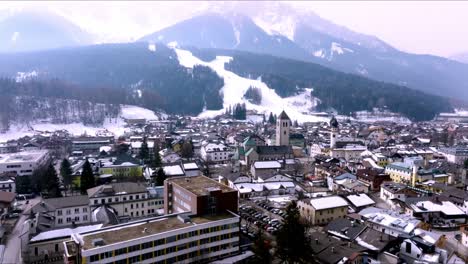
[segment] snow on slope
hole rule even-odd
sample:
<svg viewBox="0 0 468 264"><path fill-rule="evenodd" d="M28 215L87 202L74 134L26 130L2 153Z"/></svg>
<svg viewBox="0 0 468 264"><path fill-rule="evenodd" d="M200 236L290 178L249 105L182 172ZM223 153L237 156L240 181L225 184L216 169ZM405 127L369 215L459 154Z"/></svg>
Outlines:
<svg viewBox="0 0 468 264"><path fill-rule="evenodd" d="M224 86L221 90L223 97L223 109L219 110L210 110L204 111L197 117L204 118L211 118L223 114L228 107L240 103L245 103L248 110L255 110L260 113L268 114L271 112L278 114L284 109L292 120L298 120L299 122L314 121L326 121L325 118L311 115L312 109L317 103L310 95L311 89L305 89L299 94L291 97L281 98L274 90L269 88L266 84L259 79L255 80L244 78L230 71L224 69L224 65L232 60L232 57L224 56L217 56L215 60L208 62L203 61L196 57L189 51L173 47L178 57L180 65L188 68L192 68L196 65L201 65L209 67L217 73L220 77L224 79ZM261 105L253 104L242 98L250 86L260 89L262 96Z"/></svg>
<svg viewBox="0 0 468 264"><path fill-rule="evenodd" d="M5 142L9 140L16 139L26 136L30 136L60 130L66 130L73 135L78 136L83 134L94 135L105 133L110 133L117 137L131 131L126 125L125 119L137 119L144 118L148 120L159 120L159 117L152 111L141 107L130 105L121 105L121 112L118 118L106 118L102 125L96 127L84 125L83 123L53 124L43 120L38 120L32 124L12 124L9 130L4 133L0 133L0 142ZM164 114L159 114L163 117L168 117Z"/></svg>

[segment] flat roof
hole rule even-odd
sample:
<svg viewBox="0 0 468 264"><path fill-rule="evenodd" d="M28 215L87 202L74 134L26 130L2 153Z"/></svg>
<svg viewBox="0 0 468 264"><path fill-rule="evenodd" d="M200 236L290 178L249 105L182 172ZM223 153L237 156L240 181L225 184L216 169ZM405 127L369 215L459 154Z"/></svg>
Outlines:
<svg viewBox="0 0 468 264"><path fill-rule="evenodd" d="M177 185L198 196L208 195L212 191L216 190L220 190L223 192L237 192L236 190L229 187L216 181L205 176L196 176L192 177L180 177L168 179L169 182Z"/></svg>
<svg viewBox="0 0 468 264"><path fill-rule="evenodd" d="M36 162L41 158L49 152L46 150L35 150L33 151L25 151L13 153L0 154L0 163L10 163L29 162Z"/></svg>
<svg viewBox="0 0 468 264"><path fill-rule="evenodd" d="M233 214L229 214L224 214L190 217L190 222L185 223L178 218L178 214L167 216L151 218L150 219L127 223L99 230L81 235L84 250L88 250L99 247L93 245L93 240L98 239L102 239L104 242L104 246L107 246L135 239L140 239L144 237L175 230L212 222L233 218L237 217Z"/></svg>

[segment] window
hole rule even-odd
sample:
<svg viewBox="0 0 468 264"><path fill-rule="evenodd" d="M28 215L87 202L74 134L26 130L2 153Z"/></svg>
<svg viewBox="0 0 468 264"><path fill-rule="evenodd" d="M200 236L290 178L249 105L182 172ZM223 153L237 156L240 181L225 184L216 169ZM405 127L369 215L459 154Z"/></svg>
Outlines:
<svg viewBox="0 0 468 264"><path fill-rule="evenodd" d="M94 200L94 201L95 206L98 202L97 200Z"/></svg>
<svg viewBox="0 0 468 264"><path fill-rule="evenodd" d="M139 195L136 195L136 199L138 200L139 199Z"/></svg>
<svg viewBox="0 0 468 264"><path fill-rule="evenodd" d="M133 196L131 195L129 198L129 200L133 200Z"/></svg>
<svg viewBox="0 0 468 264"><path fill-rule="evenodd" d="M71 217L67 217L66 220L67 223L70 223L71 221Z"/></svg>
<svg viewBox="0 0 468 264"><path fill-rule="evenodd" d="M36 247L35 246L34 251L35 256L38 256L38 248Z"/></svg>
<svg viewBox="0 0 468 264"><path fill-rule="evenodd" d="M406 246L405 249L406 253L411 253L411 243L410 242L406 242Z"/></svg>
<svg viewBox="0 0 468 264"><path fill-rule="evenodd" d="M127 248L120 248L122 249L118 249L114 251L114 253L116 256L119 255L126 254L127 252Z"/></svg>
<svg viewBox="0 0 468 264"><path fill-rule="evenodd" d="M58 224L62 224L63 223L63 219L62 218L58 218Z"/></svg>
<svg viewBox="0 0 468 264"><path fill-rule="evenodd" d="M59 245L57 244L55 244L55 252L58 252L59 250Z"/></svg>
<svg viewBox="0 0 468 264"><path fill-rule="evenodd" d="M170 236L172 237L168 237L166 240L166 243L170 243L176 241L177 240L176 236Z"/></svg>
<svg viewBox="0 0 468 264"><path fill-rule="evenodd" d="M57 213L58 216L61 216L62 214L62 210L58 210Z"/></svg>
<svg viewBox="0 0 468 264"><path fill-rule="evenodd" d="M71 214L71 210L69 209L66 210L66 215L70 215Z"/></svg>
<svg viewBox="0 0 468 264"><path fill-rule="evenodd" d="M75 214L78 214L79 212L79 208L75 208L75 211L74 209Z"/></svg>
<svg viewBox="0 0 468 264"><path fill-rule="evenodd" d="M108 198L108 203L111 203L112 202L112 198Z"/></svg>
<svg viewBox="0 0 468 264"><path fill-rule="evenodd" d="M83 221L87 221L88 219L87 220L87 215L84 215L83 217Z"/></svg>
<svg viewBox="0 0 468 264"><path fill-rule="evenodd" d="M80 217L79 216L75 216L74 220L76 221L74 222L79 222L80 221Z"/></svg>
<svg viewBox="0 0 468 264"><path fill-rule="evenodd" d="M125 207L125 213L129 212L128 211L128 208Z"/></svg>

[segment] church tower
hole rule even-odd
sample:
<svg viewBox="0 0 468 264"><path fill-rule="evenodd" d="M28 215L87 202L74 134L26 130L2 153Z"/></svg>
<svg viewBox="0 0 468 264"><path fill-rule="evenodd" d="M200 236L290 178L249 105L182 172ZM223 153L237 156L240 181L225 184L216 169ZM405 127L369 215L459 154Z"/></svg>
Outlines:
<svg viewBox="0 0 468 264"><path fill-rule="evenodd" d="M330 121L331 132L330 133L330 149L332 149L336 148L336 142L339 129L339 124L336 118L335 119L334 115Z"/></svg>
<svg viewBox="0 0 468 264"><path fill-rule="evenodd" d="M284 145L288 146L289 144L289 139L290 131L291 121L287 114L286 114L283 110L277 119L276 130L276 137L275 142L277 146L281 146Z"/></svg>

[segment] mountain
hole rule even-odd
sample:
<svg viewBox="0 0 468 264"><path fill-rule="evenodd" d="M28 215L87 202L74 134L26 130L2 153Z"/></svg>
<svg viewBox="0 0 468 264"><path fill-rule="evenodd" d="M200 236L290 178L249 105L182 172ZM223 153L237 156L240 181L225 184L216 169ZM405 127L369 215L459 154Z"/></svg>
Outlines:
<svg viewBox="0 0 468 264"><path fill-rule="evenodd" d="M19 52L39 50L50 49L91 44L93 39L91 35L61 16L47 12L23 11L8 16L0 21L0 52Z"/></svg>
<svg viewBox="0 0 468 264"><path fill-rule="evenodd" d="M174 42L180 47L193 46L201 48L234 49L258 53L263 53L297 59L302 59L307 57L307 53L292 41L285 37L280 35L269 35L252 21L249 17L234 13L223 15L212 13L209 13L191 18L159 31L143 37L138 41L155 42L161 42L167 44Z"/></svg>
<svg viewBox="0 0 468 264"><path fill-rule="evenodd" d="M337 70L360 75L369 78L405 86L433 94L455 98L468 101L468 65L452 60L436 56L412 54L400 51L376 37L358 33L328 21L309 11L299 10L283 3L260 2L234 2L214 4L209 14L202 14L169 27L144 37L139 41L161 41L165 43L175 42L182 47L192 46L202 48L232 49L272 55L315 63Z"/></svg>
<svg viewBox="0 0 468 264"><path fill-rule="evenodd" d="M455 54L449 57L450 59L463 63L468 64L468 52L465 52L461 53Z"/></svg>
<svg viewBox="0 0 468 264"><path fill-rule="evenodd" d="M309 117L313 110L335 110L342 114L348 115L353 111L371 110L375 107L387 108L391 111L403 114L413 120L430 120L438 113L452 110L447 99L431 95L401 86L376 81L357 75L344 73L313 63L242 51L214 49L201 49L191 48L192 52L178 48L169 48L161 43L146 44L138 43L96 45L27 53L7 54L0 54L0 76L14 78L10 82L28 83L36 81L40 83L20 89L12 85L3 85L1 94L54 97L93 101L97 103L138 105L152 110L161 109L168 113L197 115L201 113L205 116L218 115L236 104L246 104L247 108L266 113L278 108L290 109L298 120ZM247 92L250 87L258 88L262 99L251 100L251 96Z"/></svg>

